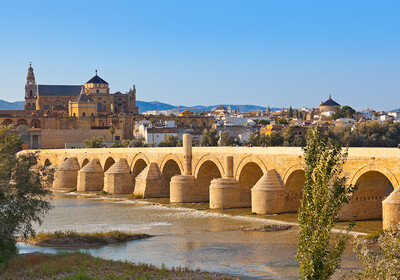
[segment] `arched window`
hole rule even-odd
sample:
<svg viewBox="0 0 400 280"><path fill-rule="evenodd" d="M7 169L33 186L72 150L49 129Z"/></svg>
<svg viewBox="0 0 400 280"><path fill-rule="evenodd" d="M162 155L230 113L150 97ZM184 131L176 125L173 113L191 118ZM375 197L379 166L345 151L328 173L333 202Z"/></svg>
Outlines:
<svg viewBox="0 0 400 280"><path fill-rule="evenodd" d="M96 91L97 95L99 92L98 88Z"/></svg>
<svg viewBox="0 0 400 280"><path fill-rule="evenodd" d="M97 106L97 110L100 111L102 111L102 103L100 102L98 102Z"/></svg>

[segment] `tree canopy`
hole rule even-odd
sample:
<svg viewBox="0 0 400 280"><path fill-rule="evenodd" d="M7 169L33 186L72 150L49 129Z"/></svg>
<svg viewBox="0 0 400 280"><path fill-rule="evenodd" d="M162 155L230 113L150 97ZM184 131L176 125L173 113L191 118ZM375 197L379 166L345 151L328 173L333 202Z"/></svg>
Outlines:
<svg viewBox="0 0 400 280"><path fill-rule="evenodd" d="M10 133L11 127L0 126L0 263L6 261L12 254L16 253L16 244L14 238L15 235L21 235L25 237L34 233L32 223L42 223L45 214L51 207L50 203L47 199L52 197L51 191L46 188L47 183L53 179L51 175L46 168L41 168L37 171L33 170L33 166L37 164L37 153L24 153L17 156L16 153L23 142L19 135ZM46 177L48 182L43 182Z"/></svg>

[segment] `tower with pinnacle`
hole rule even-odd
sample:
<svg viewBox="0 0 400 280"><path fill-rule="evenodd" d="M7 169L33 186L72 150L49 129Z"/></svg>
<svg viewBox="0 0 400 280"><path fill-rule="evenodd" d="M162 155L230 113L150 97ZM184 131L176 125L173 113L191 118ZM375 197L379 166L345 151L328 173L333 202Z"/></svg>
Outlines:
<svg viewBox="0 0 400 280"><path fill-rule="evenodd" d="M30 62L30 65L28 69L27 77L27 81L25 87L25 100L24 109L27 110L36 110L37 106L37 83L36 85L33 69Z"/></svg>

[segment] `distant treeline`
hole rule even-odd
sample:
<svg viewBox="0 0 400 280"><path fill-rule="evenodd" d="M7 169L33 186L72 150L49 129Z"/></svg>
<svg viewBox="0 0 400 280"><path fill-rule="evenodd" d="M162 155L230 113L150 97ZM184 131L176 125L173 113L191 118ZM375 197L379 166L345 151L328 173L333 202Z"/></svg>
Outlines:
<svg viewBox="0 0 400 280"><path fill-rule="evenodd" d="M392 120L388 120L383 123L379 121L370 121L363 123L357 124L354 126L349 124L349 125L330 127L325 130L324 136L330 139L337 141L343 145L341 146L356 147L397 147L400 143L400 123L396 123ZM279 132L273 132L269 135L261 134L251 134L248 143L254 146L305 146L306 135L295 136L295 128L292 126L286 126Z"/></svg>

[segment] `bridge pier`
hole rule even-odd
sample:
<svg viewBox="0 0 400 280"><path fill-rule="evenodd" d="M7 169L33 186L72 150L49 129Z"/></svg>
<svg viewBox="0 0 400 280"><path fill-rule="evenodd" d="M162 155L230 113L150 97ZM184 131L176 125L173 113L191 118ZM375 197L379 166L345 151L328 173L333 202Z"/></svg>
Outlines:
<svg viewBox="0 0 400 280"><path fill-rule="evenodd" d="M231 208L240 207L239 202L239 185L238 181L234 179L233 174L233 156L225 156L225 173L223 178L218 178L211 181L210 190L210 195L209 200L211 209L226 209Z"/></svg>
<svg viewBox="0 0 400 280"><path fill-rule="evenodd" d="M77 179L79 168L80 170L78 161L76 157L72 157L62 162L55 172L54 175L54 179L52 187L53 189L68 190L75 189L77 186Z"/></svg>
<svg viewBox="0 0 400 280"><path fill-rule="evenodd" d="M152 162L136 177L135 182L134 195L143 198L149 198L162 197L162 192L163 184L162 175L157 164L154 162Z"/></svg>
<svg viewBox="0 0 400 280"><path fill-rule="evenodd" d="M383 229L387 229L395 227L400 223L400 187L397 187L382 203L382 211Z"/></svg>
<svg viewBox="0 0 400 280"><path fill-rule="evenodd" d="M77 192L94 191L102 191L104 184L104 173L100 164L99 160L97 158L92 160L78 171L77 184Z"/></svg>
<svg viewBox="0 0 400 280"><path fill-rule="evenodd" d="M196 192L197 183L195 178L192 174L192 136L189 134L183 134L183 144L184 164L183 168L184 170L183 175L179 175L171 177L170 186L170 202L178 203L191 202L198 202L199 200L198 196Z"/></svg>
<svg viewBox="0 0 400 280"><path fill-rule="evenodd" d="M111 194L129 194L133 192L132 180L131 179L131 174L128 163L127 163L126 159L120 159L117 163L113 164L104 174L104 191Z"/></svg>
<svg viewBox="0 0 400 280"><path fill-rule="evenodd" d="M285 212L285 197L284 186L281 177L275 169L267 171L260 179L252 189L251 191L252 199L252 212L259 214L276 214Z"/></svg>

